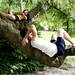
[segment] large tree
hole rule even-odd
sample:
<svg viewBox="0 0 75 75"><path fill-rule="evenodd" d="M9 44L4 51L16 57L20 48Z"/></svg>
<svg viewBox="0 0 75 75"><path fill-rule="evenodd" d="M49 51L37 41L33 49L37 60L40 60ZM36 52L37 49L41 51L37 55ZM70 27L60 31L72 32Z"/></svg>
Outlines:
<svg viewBox="0 0 75 75"><path fill-rule="evenodd" d="M10 44L10 45L15 47L16 48L17 48L25 53L28 57L39 61L40 62L49 66L54 66L58 67L62 64L66 57L67 56L75 55L75 49L69 49L65 50L65 54L63 56L57 57L59 59L52 58L48 56L44 53L37 49L32 47L30 43L30 42L24 47L21 45L20 40L20 34L18 29L16 29L16 24L15 24L11 21L5 18L0 18L0 37L5 39L9 42L7 43ZM41 1L40 3L38 3L36 7L30 11L30 14L31 18L32 18L38 14L38 13L42 14L40 12L44 13L43 12L44 10L42 6L42 5ZM58 10L67 16L66 14L55 6L54 7L54 3L53 5L48 3L48 1L45 2L45 4L50 7L49 8L51 8L51 7L57 9Z"/></svg>

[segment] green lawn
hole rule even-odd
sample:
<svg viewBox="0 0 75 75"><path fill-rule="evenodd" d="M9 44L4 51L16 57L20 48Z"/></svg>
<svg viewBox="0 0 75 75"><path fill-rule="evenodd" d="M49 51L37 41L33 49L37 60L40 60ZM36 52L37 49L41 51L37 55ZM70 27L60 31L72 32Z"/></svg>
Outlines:
<svg viewBox="0 0 75 75"><path fill-rule="evenodd" d="M51 35L57 33L53 31L39 31L40 33L40 37L46 40L50 40L51 39Z"/></svg>

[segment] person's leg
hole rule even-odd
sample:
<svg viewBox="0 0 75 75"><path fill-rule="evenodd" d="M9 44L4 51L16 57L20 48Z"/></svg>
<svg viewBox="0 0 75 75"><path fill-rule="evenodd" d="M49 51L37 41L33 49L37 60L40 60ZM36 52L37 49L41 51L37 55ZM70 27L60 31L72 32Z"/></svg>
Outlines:
<svg viewBox="0 0 75 75"><path fill-rule="evenodd" d="M62 56L64 53L65 47L64 36L63 32L64 34L63 29L59 29L57 32L57 39L56 44L58 51L56 55L55 56L55 57L60 56Z"/></svg>
<svg viewBox="0 0 75 75"><path fill-rule="evenodd" d="M72 39L68 33L63 29L59 29L57 33L58 38L59 37L63 37L61 38L65 39L72 44L73 47L75 47L75 45Z"/></svg>
<svg viewBox="0 0 75 75"><path fill-rule="evenodd" d="M7 8L2 12L9 14L13 14L12 10L10 9L12 8Z"/></svg>
<svg viewBox="0 0 75 75"><path fill-rule="evenodd" d="M64 40L64 34L63 36L64 30L63 29L59 29L57 32L57 37L62 37Z"/></svg>
<svg viewBox="0 0 75 75"><path fill-rule="evenodd" d="M32 35L31 40L34 40L38 37L37 32L35 25L30 25L29 28L29 34L31 31L31 37Z"/></svg>
<svg viewBox="0 0 75 75"><path fill-rule="evenodd" d="M58 54L57 52L56 56L60 56L64 54L65 46L65 44L64 39L65 39L71 43L73 45L70 47L74 46L74 44L71 38L67 32L63 29L59 29L57 32L57 39L56 43L58 51Z"/></svg>
<svg viewBox="0 0 75 75"><path fill-rule="evenodd" d="M6 18L13 20L13 22L16 18L12 13L10 14L4 12L0 12L0 15L4 17L8 17Z"/></svg>

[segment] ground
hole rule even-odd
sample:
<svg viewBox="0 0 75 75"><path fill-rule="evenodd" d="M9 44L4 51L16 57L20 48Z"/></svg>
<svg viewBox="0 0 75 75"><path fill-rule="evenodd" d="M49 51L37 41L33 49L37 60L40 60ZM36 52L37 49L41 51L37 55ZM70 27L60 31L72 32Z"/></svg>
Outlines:
<svg viewBox="0 0 75 75"><path fill-rule="evenodd" d="M60 66L59 68L56 68L56 67L45 67L44 71L37 71L33 73L28 73L24 75L75 75L75 59L74 59L75 57L74 56L73 57L67 57L64 63L63 63L63 65ZM65 63L66 62L66 64ZM71 61L70 61L71 60ZM66 62L67 61L67 62Z"/></svg>

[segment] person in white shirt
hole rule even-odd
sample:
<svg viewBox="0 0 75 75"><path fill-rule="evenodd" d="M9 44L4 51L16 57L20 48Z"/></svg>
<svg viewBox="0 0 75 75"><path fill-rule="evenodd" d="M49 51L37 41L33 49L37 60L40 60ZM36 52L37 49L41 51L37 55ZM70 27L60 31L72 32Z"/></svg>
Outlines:
<svg viewBox="0 0 75 75"><path fill-rule="evenodd" d="M59 29L57 32L57 39L55 43L53 43L49 41L45 40L42 38L40 38L38 37L36 27L34 25L30 25L28 28L24 28L21 32L20 30L20 33L22 37L22 38L21 42L24 47L28 42L28 37L31 41L31 43L32 47L36 48L40 50L49 56L52 57L56 55L57 56L62 56L64 53L65 48L65 44L64 39L65 39L71 43L71 47L75 47L75 45L72 39L67 32L63 29Z"/></svg>

